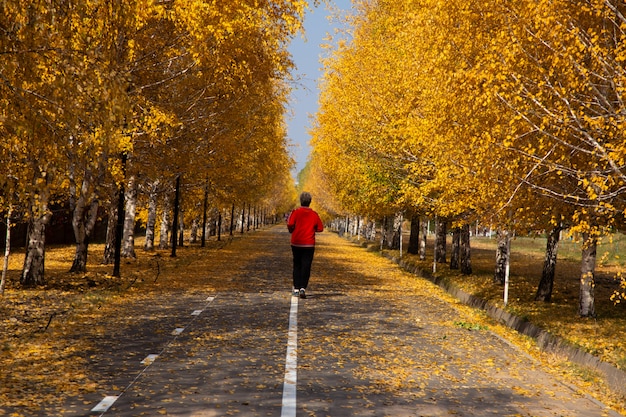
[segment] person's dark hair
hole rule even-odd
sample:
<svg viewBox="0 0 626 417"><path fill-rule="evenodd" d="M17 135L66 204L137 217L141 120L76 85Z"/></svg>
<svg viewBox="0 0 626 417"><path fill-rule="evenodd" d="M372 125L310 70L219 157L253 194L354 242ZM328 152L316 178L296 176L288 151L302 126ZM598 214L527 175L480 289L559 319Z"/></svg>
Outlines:
<svg viewBox="0 0 626 417"><path fill-rule="evenodd" d="M300 202L301 206L308 207L309 207L310 204L312 199L311 194L307 192L302 192L300 195Z"/></svg>

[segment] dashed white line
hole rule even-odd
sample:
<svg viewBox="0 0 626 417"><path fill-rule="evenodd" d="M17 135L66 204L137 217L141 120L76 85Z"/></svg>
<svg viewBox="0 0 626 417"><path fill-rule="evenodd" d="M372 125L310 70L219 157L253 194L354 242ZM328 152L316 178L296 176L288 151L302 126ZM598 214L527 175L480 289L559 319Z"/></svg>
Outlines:
<svg viewBox="0 0 626 417"><path fill-rule="evenodd" d="M214 296L210 296L205 300L207 304L205 305L204 309L198 310L194 310L191 315L194 316L186 327L175 328L171 335L175 336L162 350L160 354L150 354L143 360L140 362L145 366L133 380L129 383L127 387L123 389L119 395L113 396L107 396L91 409L91 412L95 413L97 412L101 413L100 416L104 415L119 398L135 384L135 383L146 371L154 362L176 339L208 306L215 298Z"/></svg>
<svg viewBox="0 0 626 417"><path fill-rule="evenodd" d="M283 391L281 417L296 417L296 398L297 376L297 321L298 301L298 297L291 297L291 306L289 318L288 340Z"/></svg>
<svg viewBox="0 0 626 417"><path fill-rule="evenodd" d="M144 365L148 365L155 361L158 356L158 354L150 354L145 358L140 362L140 363Z"/></svg>
<svg viewBox="0 0 626 417"><path fill-rule="evenodd" d="M106 397L91 410L93 412L106 412L113 404L118 398L118 396L104 396Z"/></svg>

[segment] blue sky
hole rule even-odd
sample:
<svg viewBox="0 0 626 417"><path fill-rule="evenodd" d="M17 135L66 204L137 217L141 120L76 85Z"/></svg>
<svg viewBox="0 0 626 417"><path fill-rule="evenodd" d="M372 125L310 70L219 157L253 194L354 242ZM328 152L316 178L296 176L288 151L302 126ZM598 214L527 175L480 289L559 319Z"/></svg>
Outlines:
<svg viewBox="0 0 626 417"><path fill-rule="evenodd" d="M311 124L311 118L317 110L318 90L318 80L322 75L320 59L323 52L320 45L324 43L324 39L327 33L333 33L335 23L329 21L327 17L331 14L330 7L335 7L342 10L349 10L351 6L351 0L329 0L330 6L321 5L308 12L305 17L305 35L296 37L291 44L289 48L297 68L294 74L296 81L289 104L289 114L287 119L288 137L293 145L292 154L296 162L294 176L304 168L310 151L309 143L310 139L307 131Z"/></svg>

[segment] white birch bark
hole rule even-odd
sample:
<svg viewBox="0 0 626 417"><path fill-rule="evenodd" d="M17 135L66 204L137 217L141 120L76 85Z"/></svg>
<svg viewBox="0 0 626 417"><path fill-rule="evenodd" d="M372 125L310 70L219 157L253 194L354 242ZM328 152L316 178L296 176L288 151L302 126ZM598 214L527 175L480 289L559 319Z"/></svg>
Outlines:
<svg viewBox="0 0 626 417"><path fill-rule="evenodd" d="M579 301L579 315L582 317L595 317L596 313L595 308L595 299L594 295L595 277L594 278L596 261L597 245L597 238L590 233L583 233L583 243L581 269Z"/></svg>
<svg viewBox="0 0 626 417"><path fill-rule="evenodd" d="M28 241L22 273L20 280L21 284L25 286L30 287L43 284L45 281L44 275L45 267L45 229L51 218L51 214L47 209L47 198L39 210L42 214L31 218L28 229Z"/></svg>
<svg viewBox="0 0 626 417"><path fill-rule="evenodd" d="M153 251L154 249L155 229L157 216L157 202L159 181L158 180L151 183L149 188L148 197L148 211L145 236L144 250L149 251Z"/></svg>
<svg viewBox="0 0 626 417"><path fill-rule="evenodd" d="M164 205L161 217L160 225L159 248L161 249L165 249L169 248L169 233L171 228L170 219L170 215L171 203L169 199L165 199L165 205Z"/></svg>
<svg viewBox="0 0 626 417"><path fill-rule="evenodd" d="M494 276L494 282L497 282L501 284L505 284L506 267L509 262L510 253L509 253L511 234L508 230L497 229L496 233L497 241L496 258L496 262Z"/></svg>
<svg viewBox="0 0 626 417"><path fill-rule="evenodd" d="M122 257L129 258L137 258L134 249L134 234L137 199L137 182L135 176L131 176L128 181L128 185L125 194L125 213L122 243Z"/></svg>
<svg viewBox="0 0 626 417"><path fill-rule="evenodd" d="M5 250L3 266L1 279L0 280L0 296L4 294L4 291L6 283L6 279L8 268L9 259L11 250L11 218L13 209L13 205L9 205L6 220Z"/></svg>
<svg viewBox="0 0 626 417"><path fill-rule="evenodd" d="M420 223L420 230L421 228L419 243L419 259L423 261L426 257L427 238L429 229L429 221L427 218L423 218Z"/></svg>

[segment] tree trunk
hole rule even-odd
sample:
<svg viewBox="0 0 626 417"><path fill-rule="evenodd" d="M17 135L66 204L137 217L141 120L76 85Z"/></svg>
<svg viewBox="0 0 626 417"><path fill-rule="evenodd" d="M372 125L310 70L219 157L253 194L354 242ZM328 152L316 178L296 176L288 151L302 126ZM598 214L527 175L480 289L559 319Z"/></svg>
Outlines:
<svg viewBox="0 0 626 417"><path fill-rule="evenodd" d="M105 247L103 257L102 264L107 265L114 263L115 247L115 241L117 229L117 209L118 204L117 199L119 196L112 201L109 210L107 224L107 229Z"/></svg>
<svg viewBox="0 0 626 417"><path fill-rule="evenodd" d="M182 212L179 214L178 235L178 246L183 248L184 244L184 229L185 231L184 216Z"/></svg>
<svg viewBox="0 0 626 417"><path fill-rule="evenodd" d="M235 204L233 203L232 205L230 223L230 232L229 230L230 236L233 236L234 228L235 210Z"/></svg>
<svg viewBox="0 0 626 417"><path fill-rule="evenodd" d="M400 233L401 229L402 215L399 213L394 216L392 221L389 217L385 217L384 225L384 229L382 235L382 248L392 250L396 250L400 249Z"/></svg>
<svg viewBox="0 0 626 417"><path fill-rule="evenodd" d="M399 255L401 259L402 258L403 250L403 229L402 229L404 218L404 216L401 212L398 216L398 221L396 231L397 229L399 248L398 246L399 251Z"/></svg>
<svg viewBox="0 0 626 417"><path fill-rule="evenodd" d="M13 206L9 203L8 211L6 217L6 223L5 246L5 250L3 266L2 272L2 276L0 280L0 296L4 295L4 291L6 283L6 277L8 269L8 266L11 249L11 218L13 210Z"/></svg>
<svg viewBox="0 0 626 417"><path fill-rule="evenodd" d="M372 241L375 240L376 236L376 225L374 221L368 221L366 225L364 225L364 235L365 239Z"/></svg>
<svg viewBox="0 0 626 417"><path fill-rule="evenodd" d="M245 208L245 204L244 202L242 209L241 218L241 222L240 233L243 234L245 230L245 212L246 214Z"/></svg>
<svg viewBox="0 0 626 417"><path fill-rule="evenodd" d="M221 237L222 221L222 213L220 209L219 211L217 221L217 240L220 241L221 241Z"/></svg>
<svg viewBox="0 0 626 417"><path fill-rule="evenodd" d="M107 156L106 151L95 158L95 165L90 165L82 166L74 161L70 162L69 173L69 187L70 193L69 197L70 207L72 214L72 223L76 244L76 248L73 263L69 272L78 273L85 272L87 267L89 241L91 237L98 218L99 202L97 190L99 186L103 183L106 170ZM79 180L80 184L80 189L78 186L75 172L78 168L82 173L82 179Z"/></svg>
<svg viewBox="0 0 626 417"><path fill-rule="evenodd" d="M387 227L388 219L387 217L384 217L381 223L380 250L381 251L384 249L387 236L387 232L386 231Z"/></svg>
<svg viewBox="0 0 626 417"><path fill-rule="evenodd" d="M81 195L76 202L72 217L72 224L76 241L76 248L73 262L70 271L74 273L85 272L87 263L89 240L96 224L99 204L96 198L87 204L86 197L85 183Z"/></svg>
<svg viewBox="0 0 626 417"><path fill-rule="evenodd" d="M496 262L494 276L494 281L503 285L505 283L506 273L506 265L508 264L510 255L509 250L509 242L511 237L509 231L505 230L498 229L496 233L497 242L496 257Z"/></svg>
<svg viewBox="0 0 626 417"><path fill-rule="evenodd" d="M424 219L421 223L420 229L419 248L419 259L422 260L422 261L426 259L427 238L428 234L428 219Z"/></svg>
<svg viewBox="0 0 626 417"><path fill-rule="evenodd" d="M169 243L170 221L170 215L171 203L169 198L164 198L164 205L160 223L159 249L165 249L169 248Z"/></svg>
<svg viewBox="0 0 626 417"><path fill-rule="evenodd" d="M535 301L550 302L553 289L559 241L562 228L560 225L553 228L548 235L545 257L544 262L541 279L535 296Z"/></svg>
<svg viewBox="0 0 626 417"><path fill-rule="evenodd" d="M461 228L460 239L460 265L461 273L465 275L470 275L472 272L471 258L470 235L470 225L466 224Z"/></svg>
<svg viewBox="0 0 626 417"><path fill-rule="evenodd" d="M345 219L342 218L341 220L338 220L338 235L341 237L343 237L346 232L345 227Z"/></svg>
<svg viewBox="0 0 626 417"><path fill-rule="evenodd" d="M206 245L206 240L207 222L208 200L208 187L206 187L204 191L203 206L202 222L201 237L201 247L205 247Z"/></svg>
<svg viewBox="0 0 626 417"><path fill-rule="evenodd" d="M147 217L145 237L144 248L145 251L154 251L154 245L155 229L157 214L158 181L154 181L150 186L148 197L148 212Z"/></svg>
<svg viewBox="0 0 626 417"><path fill-rule="evenodd" d="M179 209L180 187L180 174L176 178L175 194L174 203L173 221L171 237L172 237L171 253L170 256L175 257L177 256L176 252L177 248L177 238L179 215Z"/></svg>
<svg viewBox="0 0 626 417"><path fill-rule="evenodd" d="M402 225L403 217L402 213L398 213L394 215L393 226L391 238L391 245L389 249L397 250L401 250L401 241Z"/></svg>
<svg viewBox="0 0 626 417"><path fill-rule="evenodd" d="M112 275L115 277L121 277L121 265L122 241L125 218L125 189L124 182L121 182L118 193L116 215L116 222L114 242L114 266ZM126 154L123 154L122 159L123 165L125 165L127 158Z"/></svg>
<svg viewBox="0 0 626 417"><path fill-rule="evenodd" d="M30 219L28 229L28 241L23 269L20 282L24 287L31 287L44 284L45 282L44 276L45 256L45 229L52 215L47 213L42 216Z"/></svg>
<svg viewBox="0 0 626 417"><path fill-rule="evenodd" d="M450 269L453 270L459 269L460 249L461 229L457 227L452 230L452 241L450 261Z"/></svg>
<svg viewBox="0 0 626 417"><path fill-rule="evenodd" d="M251 219L251 205L249 202L248 207L248 209L246 221L246 230L249 231L250 231Z"/></svg>
<svg viewBox="0 0 626 417"><path fill-rule="evenodd" d="M104 253L103 264L114 263L113 272L113 276L120 277L121 236L122 230L120 227L120 216L124 209L125 191L124 181L122 181L118 189L111 194L115 196L110 203L107 227L107 233L105 249ZM122 171L125 178L126 174L126 166L128 159L128 154L124 151L121 155Z"/></svg>
<svg viewBox="0 0 626 417"><path fill-rule="evenodd" d="M370 237L368 237L372 240L374 240L376 239L376 235L377 229L376 222L374 219L372 222L371 220Z"/></svg>
<svg viewBox="0 0 626 417"><path fill-rule="evenodd" d="M123 243L122 256L126 258L137 258L134 249L134 235L136 211L137 199L137 182L135 176L131 176L128 181L128 187L125 193L125 211L123 237Z"/></svg>
<svg viewBox="0 0 626 417"><path fill-rule="evenodd" d="M210 212L210 217L208 217L209 227L209 236L217 236L217 227L219 211L216 209L212 209Z"/></svg>
<svg viewBox="0 0 626 417"><path fill-rule="evenodd" d="M446 263L446 245L447 227L447 223L445 218L439 218L438 221L436 239L436 263Z"/></svg>
<svg viewBox="0 0 626 417"><path fill-rule="evenodd" d="M192 221L190 232L190 237L189 242L192 243L196 243L198 239L198 234L200 226L200 224L199 220L196 216Z"/></svg>
<svg viewBox="0 0 626 417"><path fill-rule="evenodd" d="M419 216L415 215L412 215L410 221L410 232L409 241L407 249L407 253L412 254L419 254L419 243L420 223Z"/></svg>
<svg viewBox="0 0 626 417"><path fill-rule="evenodd" d="M594 288L595 282L594 278L596 258L597 241L596 237L588 233L583 233L583 240L582 258L581 269L580 290L579 303L579 315L582 317L595 317L596 315L595 309Z"/></svg>

